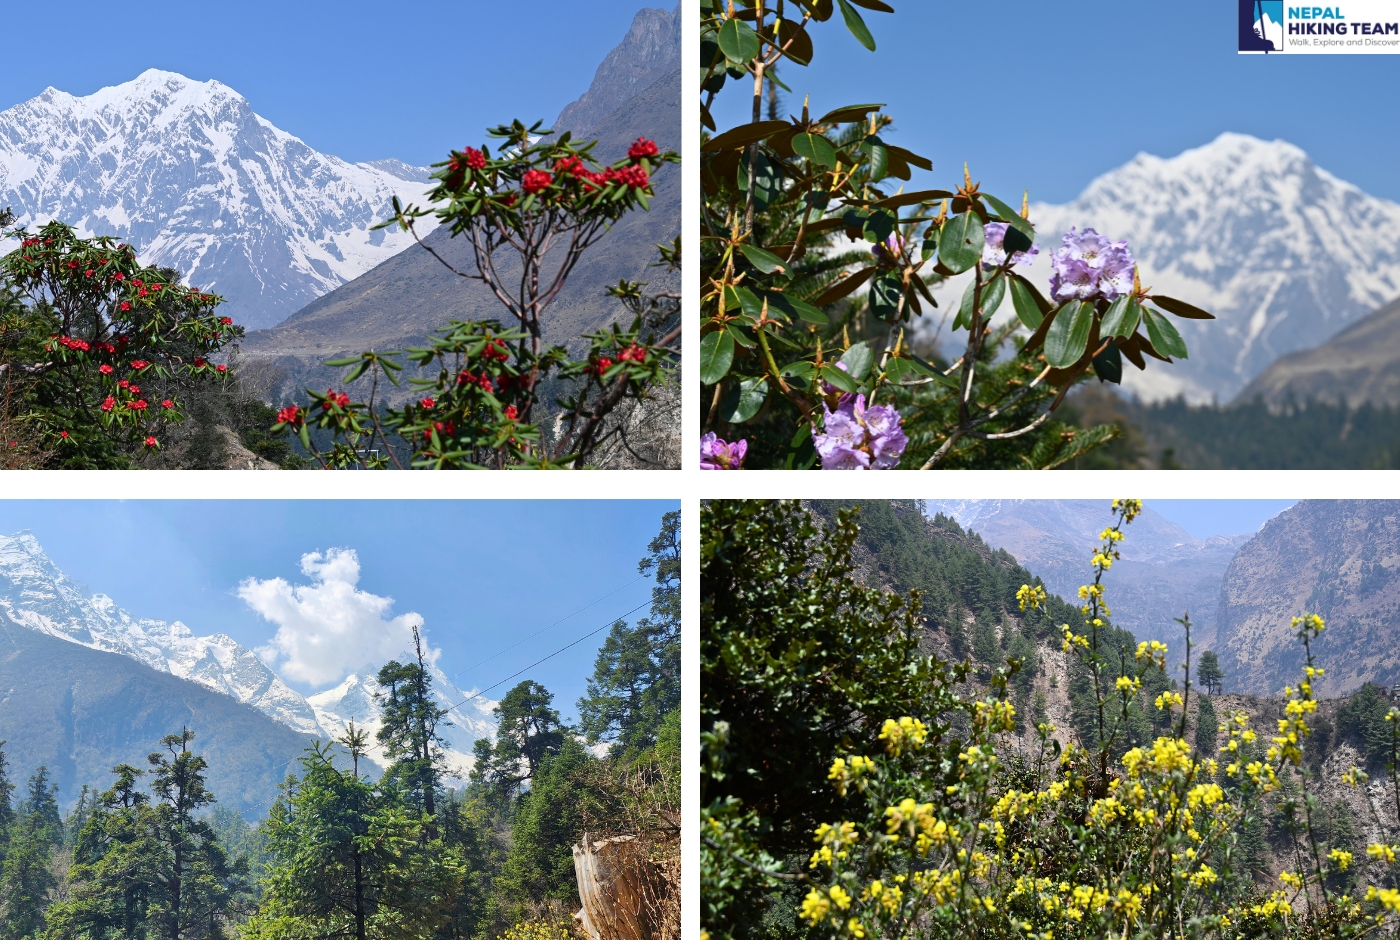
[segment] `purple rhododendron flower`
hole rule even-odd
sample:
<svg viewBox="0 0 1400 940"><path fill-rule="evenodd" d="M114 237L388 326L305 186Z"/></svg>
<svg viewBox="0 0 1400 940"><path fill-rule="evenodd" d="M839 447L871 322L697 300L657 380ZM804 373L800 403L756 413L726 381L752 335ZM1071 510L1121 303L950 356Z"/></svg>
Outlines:
<svg viewBox="0 0 1400 940"><path fill-rule="evenodd" d="M1050 285L1054 301L1087 300L1100 296L1110 300L1132 290L1135 262L1126 241L1112 241L1088 227L1081 231L1074 227L1062 237L1062 247L1051 253L1052 274Z"/></svg>
<svg viewBox="0 0 1400 940"><path fill-rule="evenodd" d="M1007 257L1004 246L1005 235L1010 224L1001 222L990 222L985 225L985 238L982 259L983 264L990 267L996 267L1006 263ZM1030 264L1039 251L1033 244L1029 251L1016 252L1011 258L1011 264Z"/></svg>
<svg viewBox="0 0 1400 940"><path fill-rule="evenodd" d="M900 262L904 245L903 240L899 234L895 231L882 242L878 242L872 245L871 252L877 263L893 266L897 266Z"/></svg>
<svg viewBox="0 0 1400 940"><path fill-rule="evenodd" d="M715 433L709 432L702 436L701 445L701 458L700 469L705 470L740 470L747 449L747 441L741 439L731 444L719 439Z"/></svg>
<svg viewBox="0 0 1400 940"><path fill-rule="evenodd" d="M817 434L814 429L814 445L822 460L822 470L836 470L891 469L898 465L900 456L907 445L907 438L900 425L901 417L892 406L874 406L867 408L865 395L844 395L835 412L824 407L824 434Z"/></svg>

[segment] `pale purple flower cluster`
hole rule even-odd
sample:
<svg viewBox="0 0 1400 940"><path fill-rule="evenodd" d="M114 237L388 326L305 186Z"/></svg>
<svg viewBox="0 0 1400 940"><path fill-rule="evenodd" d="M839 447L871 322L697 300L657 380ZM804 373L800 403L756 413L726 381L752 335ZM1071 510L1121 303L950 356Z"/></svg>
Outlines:
<svg viewBox="0 0 1400 940"><path fill-rule="evenodd" d="M1111 241L1090 228L1079 231L1074 227L1062 237L1063 246L1051 253L1052 274L1050 284L1052 297L1055 301L1088 300L1101 296L1109 300L1132 291L1135 262L1126 241Z"/></svg>
<svg viewBox="0 0 1400 940"><path fill-rule="evenodd" d="M898 266L901 260L904 244L900 235L896 232L887 237L883 242L878 242L872 245L871 252L877 263L889 266Z"/></svg>
<svg viewBox="0 0 1400 940"><path fill-rule="evenodd" d="M908 442L900 425L901 419L897 410L889 406L866 406L865 395L843 395L835 411L825 408L824 434L813 432L815 448L822 459L822 470L837 470L894 469Z"/></svg>
<svg viewBox="0 0 1400 940"><path fill-rule="evenodd" d="M742 469L742 463L747 450L747 441L741 439L731 444L719 439L715 433L709 432L702 436L701 445L702 452L700 466L701 470L735 470Z"/></svg>
<svg viewBox="0 0 1400 940"><path fill-rule="evenodd" d="M1007 262L1007 258L1004 243L1009 224L1002 222L989 222L984 226L985 235L982 262L986 267L997 267ZM1019 251L1011 256L1011 263L1016 265L1030 264L1040 251L1033 244L1029 251Z"/></svg>

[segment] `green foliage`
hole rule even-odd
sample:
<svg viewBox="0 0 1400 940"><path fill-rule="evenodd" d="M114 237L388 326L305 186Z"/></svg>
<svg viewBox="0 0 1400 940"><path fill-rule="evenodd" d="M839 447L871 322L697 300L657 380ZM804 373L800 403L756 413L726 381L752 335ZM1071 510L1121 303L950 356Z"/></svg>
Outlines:
<svg viewBox="0 0 1400 940"><path fill-rule="evenodd" d="M52 834L41 819L33 815L26 815L10 826L2 864L0 868L0 937L4 940L24 940L38 935L45 921L45 906L50 892L57 887L57 881L50 869L50 859L53 848Z"/></svg>
<svg viewBox="0 0 1400 940"><path fill-rule="evenodd" d="M1205 755L1212 755L1216 753L1219 721L1212 701L1209 696L1202 696L1197 701L1196 723L1194 738L1194 743L1197 753Z"/></svg>
<svg viewBox="0 0 1400 940"><path fill-rule="evenodd" d="M579 700L580 730L586 734L590 744L610 740L617 754L640 751L652 745L663 716L680 707L680 513L669 512L663 518L661 531L648 547L649 555L638 564L641 573L655 572L651 617L640 619L633 628L622 621L615 623L596 659L593 677L588 681L588 695Z"/></svg>
<svg viewBox="0 0 1400 940"><path fill-rule="evenodd" d="M488 785L500 798L508 800L516 794L524 783L533 779L548 758L560 750L566 737L558 711L550 708L554 695L534 680L525 680L513 687L492 711L497 717L497 739L493 747L487 740L477 740L471 780Z"/></svg>
<svg viewBox="0 0 1400 940"><path fill-rule="evenodd" d="M435 804L439 788L438 761L442 740L436 729L444 723L447 711L436 704L431 692L431 678L425 665L421 637L417 628L413 627L416 661L408 664L391 661L381 668L376 678L381 691L377 695L382 721L376 738L393 762L384 775L387 780L395 781L406 789L412 807L432 817L436 815Z"/></svg>
<svg viewBox="0 0 1400 940"><path fill-rule="evenodd" d="M1207 694L1221 691L1226 676L1220 666L1218 656L1214 651L1207 650L1201 653L1197 666L1197 677L1204 687Z"/></svg>
<svg viewBox="0 0 1400 940"><path fill-rule="evenodd" d="M1366 683L1349 697L1346 703L1339 709L1337 717L1337 731L1339 738L1355 745L1362 751L1367 766L1372 769L1385 767L1391 760L1393 726L1385 717L1391 707L1387 691L1371 683Z"/></svg>
<svg viewBox="0 0 1400 940"><path fill-rule="evenodd" d="M432 818L407 804L402 790L391 780L376 785L334 766L331 750L318 742L302 760L302 776L288 780L282 797L273 805L264 827L274 860L269 867L262 906L243 928L243 936L252 940L305 940L330 937L353 937L357 940L407 940L429 936L447 923L465 869L459 853L428 834Z"/></svg>
<svg viewBox="0 0 1400 940"><path fill-rule="evenodd" d="M19 809L20 815L25 818L35 836L44 840L50 845L58 845L63 839L63 826L57 803L58 786L50 782L48 767L40 766L30 778L26 790L26 796Z"/></svg>

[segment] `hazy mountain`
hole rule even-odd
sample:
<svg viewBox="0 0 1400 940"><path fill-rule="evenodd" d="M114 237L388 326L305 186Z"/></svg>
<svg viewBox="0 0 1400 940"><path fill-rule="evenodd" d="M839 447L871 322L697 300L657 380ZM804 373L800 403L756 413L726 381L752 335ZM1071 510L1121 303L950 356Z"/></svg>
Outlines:
<svg viewBox="0 0 1400 940"><path fill-rule="evenodd" d="M1104 579L1114 624L1130 630L1142 640L1159 639L1176 648L1181 644L1182 629L1173 619L1189 611L1193 625L1193 645L1202 650L1214 641L1220 584L1232 557L1251 535L1217 536L1202 541L1194 537L1149 507L1126 528L1118 560ZM991 547L1006 550L1022 565L1041 577L1050 591L1073 603L1079 586L1092 581L1091 556L1100 542L1098 535L1113 522L1108 500L927 500L926 512L947 514L965 528L977 532Z"/></svg>
<svg viewBox="0 0 1400 940"><path fill-rule="evenodd" d="M249 705L290 729L326 739L340 737L350 719L374 732L379 726L379 710L373 699L375 682L351 675L339 687L305 698L280 679L256 654L222 633L197 637L184 623L135 618L104 594L94 594L57 568L31 533L22 532L12 537L0 536L0 626L14 625L93 649L116 653ZM439 705L449 709L450 726L443 727L448 763L463 773L470 765L473 742L479 738L495 739L494 700L478 697L465 702L470 694L456 687L437 665L428 666ZM382 767L388 763L377 746L369 755ZM406 662L410 654L405 651L397 658ZM382 663L367 664L374 671Z"/></svg>
<svg viewBox="0 0 1400 940"><path fill-rule="evenodd" d="M1316 166L1302 150L1290 143L1228 133L1205 145L1167 159L1145 154L1093 181L1075 201L1061 206L1033 205L1041 251L1034 278L1043 285L1048 279L1048 252L1071 225L1092 226L1114 239L1127 239L1140 265L1144 284L1204 307L1219 316L1217 321L1174 320L1190 348L1190 359L1173 365L1153 364L1143 373L1125 368L1125 387L1150 401L1182 394L1192 401L1228 400L1279 356L1318 345L1368 313L1400 296L1400 205L1370 195Z"/></svg>
<svg viewBox="0 0 1400 940"><path fill-rule="evenodd" d="M369 228L387 217L393 195L418 201L427 187L428 171L393 160L354 164L320 153L255 113L247 99L217 81L197 82L175 73L151 69L131 81L80 98L52 88L0 113L0 207L12 206L22 223L33 226L54 217L74 225L83 235L106 234L135 246L143 263L173 266L191 283L227 297L223 311L250 329L274 325L319 296L399 252L411 241L406 235Z"/></svg>
<svg viewBox="0 0 1400 940"><path fill-rule="evenodd" d="M42 763L52 772L65 805L73 802L82 783L103 790L112 784L111 769L119 762L146 769L146 755L157 749L160 738L188 727L196 733L193 749L208 760L208 784L220 803L254 816L264 814L279 784L313 739L222 693L152 668L127 656L96 650L34 630L20 629L0 616L0 733L13 781L20 784Z"/></svg>
<svg viewBox="0 0 1400 940"><path fill-rule="evenodd" d="M323 368L323 361L369 349L386 350L421 344L423 338L452 319L500 318L506 312L482 284L455 276L419 246L413 245L361 276L318 299L274 328L248 334L241 349L246 357L273 365L283 376L273 395L280 398L299 397L305 388L338 387L344 370ZM672 14L646 9L638 13L627 35L602 63L587 95L565 108L553 126L557 133L569 128L599 141L594 154L604 163L619 160L637 137L654 138L663 149L680 150L681 106L679 8ZM566 344L621 317L624 311L604 290L624 278L648 282L652 290L679 290L679 274L651 267L657 259L656 246L680 235L680 167L670 165L657 172L650 212L631 212L590 250L546 315L545 335L547 342ZM439 228L424 240L461 271L474 265L469 244ZM509 262L502 267L507 277L519 267ZM644 88L637 85L653 74L659 76Z"/></svg>
<svg viewBox="0 0 1400 940"><path fill-rule="evenodd" d="M1285 684L1296 683L1304 657L1290 620L1307 612L1323 614L1328 626L1314 650L1325 676L1314 682L1318 696L1328 697L1348 693L1370 680L1387 686L1400 679L1400 515L1400 500L1315 500L1301 502L1268 522L1235 556L1224 578L1217 617L1219 636L1217 647L1229 690L1258 695L1276 695Z"/></svg>
<svg viewBox="0 0 1400 940"><path fill-rule="evenodd" d="M1395 301L1359 320L1319 346L1283 356L1254 378L1238 396L1239 401L1248 402L1259 396L1271 404L1281 404L1291 399L1300 403L1312 399L1337 403L1343 401L1354 408L1366 402L1379 405L1400 405L1400 301Z"/></svg>

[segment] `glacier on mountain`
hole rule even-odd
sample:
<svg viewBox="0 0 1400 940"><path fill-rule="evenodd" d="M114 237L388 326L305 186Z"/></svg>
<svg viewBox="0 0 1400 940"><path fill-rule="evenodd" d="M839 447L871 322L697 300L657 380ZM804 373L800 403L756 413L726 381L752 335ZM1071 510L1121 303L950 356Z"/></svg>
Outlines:
<svg viewBox="0 0 1400 940"><path fill-rule="evenodd" d="M250 329L274 325L319 296L356 277L410 245L410 234L370 228L389 216L393 196L422 204L430 171L391 159L355 164L319 152L256 114L246 99L218 81L194 81L176 73L150 69L131 81L80 98L52 88L0 113L0 207L12 207L20 223L32 227L54 218L70 223L84 236L107 234L136 247L141 262L177 268L189 283L227 298L221 311Z"/></svg>
<svg viewBox="0 0 1400 940"><path fill-rule="evenodd" d="M1094 180L1075 201L1065 205L1032 204L1030 213L1042 251L1028 276L1043 289L1049 278L1048 251L1071 226L1091 226L1113 239L1126 239L1139 263L1143 284L1216 313L1216 321L1172 320L1188 343L1191 358L1170 365L1151 361L1145 373L1125 364L1124 388L1149 401L1184 395L1191 401L1228 400L1280 355L1320 344L1357 319L1400 295L1400 205L1375 197L1317 167L1303 150L1282 140L1268 141L1228 132L1206 145L1167 159L1144 154Z"/></svg>
<svg viewBox="0 0 1400 940"><path fill-rule="evenodd" d="M195 636L185 623L134 618L105 594L95 594L60 570L46 555L37 539L27 531L0 537L0 628L18 627L35 630L76 644L133 658L154 669L191 681L245 703L294 730L323 738L340 737L351 720L373 732L378 730L380 712L374 696L377 686L372 679L351 675L337 687L305 698L289 686L254 653L226 635ZM446 764L462 776L470 769L473 742L480 738L495 740L495 721L491 712L498 702L458 689L436 664L429 665L434 694L452 724L441 726ZM389 762L376 744L368 754L381 768ZM405 661L412 654L405 650L398 658Z"/></svg>

